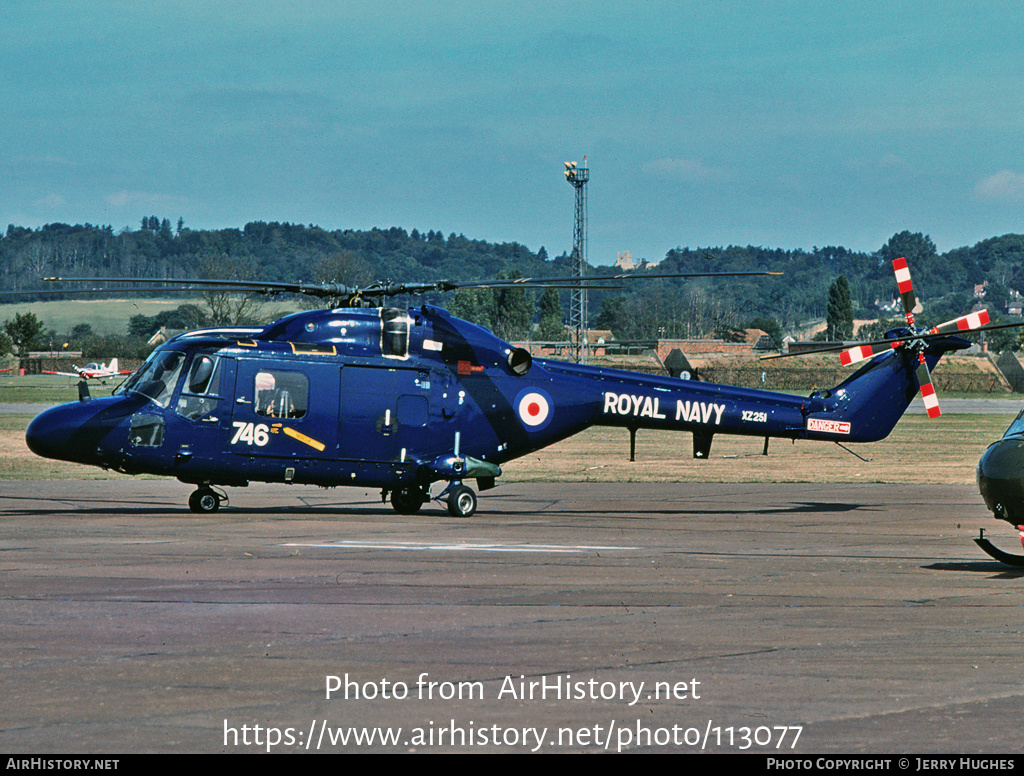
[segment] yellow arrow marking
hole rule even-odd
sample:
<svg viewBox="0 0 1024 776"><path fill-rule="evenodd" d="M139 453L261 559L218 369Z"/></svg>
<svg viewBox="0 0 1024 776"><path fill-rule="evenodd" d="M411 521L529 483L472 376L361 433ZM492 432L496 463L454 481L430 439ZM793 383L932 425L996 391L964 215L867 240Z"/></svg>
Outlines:
<svg viewBox="0 0 1024 776"><path fill-rule="evenodd" d="M289 427L285 427L281 430L287 435L319 451L322 451L326 448L324 444Z"/></svg>

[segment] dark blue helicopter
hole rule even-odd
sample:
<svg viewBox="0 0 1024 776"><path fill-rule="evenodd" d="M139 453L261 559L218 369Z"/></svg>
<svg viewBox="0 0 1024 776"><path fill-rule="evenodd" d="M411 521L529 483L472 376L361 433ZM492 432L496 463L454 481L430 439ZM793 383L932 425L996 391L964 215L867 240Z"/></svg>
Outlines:
<svg viewBox="0 0 1024 776"><path fill-rule="evenodd" d="M1022 410L1001 438L990 445L983 454L977 466L977 480L980 492L987 507L997 519L1004 520L1017 528L1024 546L1024 410ZM995 548L985 537L983 528L980 535L975 541L986 552L996 559L1016 567L1024 567L1024 556L1014 555Z"/></svg>
<svg viewBox="0 0 1024 776"><path fill-rule="evenodd" d="M541 359L440 308L428 305L413 309L344 307L292 314L263 328L215 328L181 334L160 347L110 397L92 398L80 386L80 401L45 410L30 423L26 435L29 448L38 455L126 472L167 475L197 486L188 503L193 512L216 512L224 498L217 486L244 486L253 481L379 488L400 514L416 513L431 498L445 501L452 516L469 517L477 507L476 493L464 482L475 479L480 491L493 487L503 464L597 425L691 432L695 458L707 458L716 434L855 442L877 441L888 435L920 388L931 391L929 371L944 353L970 345L947 332L975 327L976 320L961 319L931 330L903 330L885 339L883 352L874 353L873 344L849 351L870 361L837 387L805 397ZM287 291L338 297L353 291L344 287L238 283L233 289ZM372 287L375 295L486 285L482 282ZM431 497L431 485L446 482L443 492Z"/></svg>

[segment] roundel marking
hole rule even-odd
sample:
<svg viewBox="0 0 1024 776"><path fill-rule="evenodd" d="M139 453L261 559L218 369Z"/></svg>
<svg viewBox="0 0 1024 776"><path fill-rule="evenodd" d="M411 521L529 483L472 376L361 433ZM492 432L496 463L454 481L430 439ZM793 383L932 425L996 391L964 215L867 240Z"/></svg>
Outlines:
<svg viewBox="0 0 1024 776"><path fill-rule="evenodd" d="M538 430L546 426L552 417L553 402L550 397L545 391L538 389L526 389L517 396L515 404L516 411L523 424L532 430Z"/></svg>

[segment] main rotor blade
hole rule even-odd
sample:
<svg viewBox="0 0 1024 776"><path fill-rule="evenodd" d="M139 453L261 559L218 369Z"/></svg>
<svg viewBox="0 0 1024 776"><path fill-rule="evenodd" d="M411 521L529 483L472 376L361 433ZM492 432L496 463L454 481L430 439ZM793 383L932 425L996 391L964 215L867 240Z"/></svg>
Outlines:
<svg viewBox="0 0 1024 776"><path fill-rule="evenodd" d="M916 340L927 340L940 338L961 331L972 334L977 334L1009 328L1016 328L1024 326L1024 322L1019 322L988 325L966 329L954 329L944 328L976 314L971 314L931 329L925 333L900 336L892 339L884 339L864 342L852 347L846 344L823 347L810 350L787 353L772 354L761 356L759 360L764 360L848 351L863 348L875 348L880 345L887 346L879 348L870 355L876 355L883 352L889 347L895 347L900 344ZM861 359L857 359L849 363L855 363ZM986 318L988 312L983 310Z"/></svg>
<svg viewBox="0 0 1024 776"><path fill-rule="evenodd" d="M94 287L96 288L55 289L43 288L32 290L10 291L0 291L0 298L40 295L47 296L81 295L97 293L102 294L112 294L136 292L151 293L154 288L130 287Z"/></svg>
<svg viewBox="0 0 1024 776"><path fill-rule="evenodd" d="M358 293L360 289L335 283L313 284L216 279L154 278L97 277L45 277L40 279L49 282L99 282L149 284L156 286L173 286L170 290L226 290L255 293L296 293L323 296L346 296Z"/></svg>
<svg viewBox="0 0 1024 776"><path fill-rule="evenodd" d="M518 278L464 281L441 280L415 283L376 282L362 287L352 287L335 283L313 283L265 282L248 280L125 278L103 277L88 278L78 277L47 277L41 279L50 282L107 282L152 284L158 286L174 286L174 290L193 290L198 286L210 290L228 290L263 294L292 293L331 298L387 297L403 294L417 294L475 288L489 288L493 289L521 287L540 288L570 288L574 286L585 286L596 290L621 288L620 282L629 279L648 279L718 277L736 277L782 275L782 272L752 271L748 272L622 274L608 276L596 275L580 278L567 277L549 278Z"/></svg>
<svg viewBox="0 0 1024 776"><path fill-rule="evenodd" d="M747 272L670 273L650 273L603 275L589 275L581 278L571 277L534 277L473 281L437 281L437 285L444 285L439 290L456 290L462 288L503 288L525 286L537 288L546 287L562 287L580 284L597 284L591 288L623 288L619 285L609 286L605 284L617 281L656 279L682 279L732 277L776 276L784 274L776 271L751 271Z"/></svg>
<svg viewBox="0 0 1024 776"><path fill-rule="evenodd" d="M268 294L291 293L322 298L344 298L352 300L362 297L386 297L404 294L417 294L434 291L444 292L466 288L507 288L525 285L526 279L487 281L438 281L419 283L376 283L361 287L354 287L333 283L324 284L204 279L163 279L46 277L41 280L56 282L107 282L151 284L152 288L95 288L87 291L137 291L164 290L183 291L194 290ZM573 282L580 283L579 279L551 279L547 281L534 280L527 285L532 288L566 288L565 283ZM621 285L594 284L599 278L583 278L582 283L592 288L612 290L622 288ZM75 293L75 290L57 289L50 291L43 289L37 292L23 293Z"/></svg>
<svg viewBox="0 0 1024 776"><path fill-rule="evenodd" d="M779 271L745 271L743 272L718 272L696 273L657 273L621 274L607 276L591 275L587 279L617 280L622 279L646 279L677 278L681 279L711 277L777 276L785 274Z"/></svg>

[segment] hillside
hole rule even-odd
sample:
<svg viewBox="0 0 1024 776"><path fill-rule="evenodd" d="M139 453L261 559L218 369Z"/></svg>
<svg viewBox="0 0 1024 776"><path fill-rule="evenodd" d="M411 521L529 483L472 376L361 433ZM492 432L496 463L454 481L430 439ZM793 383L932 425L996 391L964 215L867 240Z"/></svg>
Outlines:
<svg viewBox="0 0 1024 776"><path fill-rule="evenodd" d="M253 222L241 229L191 230L180 222L174 231L168 219L144 218L139 229L114 232L110 226L51 224L34 230L11 225L0 238L0 293L40 289L43 276L202 277L299 281L335 281L354 285L379 280L483 279L503 276L568 276L570 263L564 252L553 258L543 246L534 251L518 243L493 244L459 235L413 229L330 230L297 224ZM734 246L668 250L658 272L683 273L771 270L785 273L779 278L644 280L618 290L590 291L590 327L610 329L619 340L704 335L763 316L777 321L786 334L810 321L824 318L829 285L841 275L848 279L856 317L867 320L898 315L891 258L906 256L911 265L917 297L925 304L920 320L933 324L968 312L976 304L975 287L985 287L985 303L999 319L1016 292L1024 288L1024 235L1004 235L939 255L928 236L902 231L873 253L854 252L837 246L809 250ZM442 304L468 316L485 309L480 291L393 300L397 306L427 302ZM537 322L537 292L530 292L525 302ZM612 267L592 267L592 275L611 275ZM558 301L566 313L569 293L561 291ZM17 298L40 302L53 294Z"/></svg>

